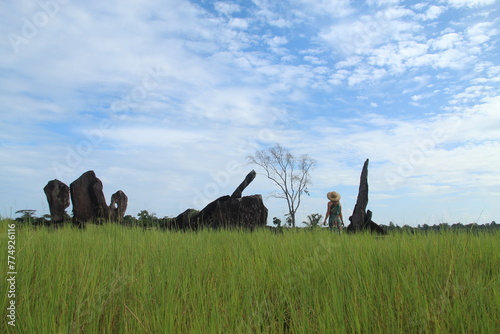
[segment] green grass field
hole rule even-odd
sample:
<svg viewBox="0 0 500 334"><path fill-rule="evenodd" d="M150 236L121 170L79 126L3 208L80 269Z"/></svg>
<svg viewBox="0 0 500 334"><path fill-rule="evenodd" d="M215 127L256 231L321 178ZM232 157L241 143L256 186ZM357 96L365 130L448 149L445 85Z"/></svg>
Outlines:
<svg viewBox="0 0 500 334"><path fill-rule="evenodd" d="M2 221L0 231L0 262L4 279L0 287L2 307L1 333L500 333L500 233L467 233L395 234L384 237L366 235L337 235L324 230L312 231L287 231L282 235L268 232L204 231L192 233L149 231L112 225L97 226L89 225L85 231L69 228L55 230L16 227L15 236L15 298L9 298L9 288L7 259L8 221ZM15 327L8 325L10 300L15 300Z"/></svg>

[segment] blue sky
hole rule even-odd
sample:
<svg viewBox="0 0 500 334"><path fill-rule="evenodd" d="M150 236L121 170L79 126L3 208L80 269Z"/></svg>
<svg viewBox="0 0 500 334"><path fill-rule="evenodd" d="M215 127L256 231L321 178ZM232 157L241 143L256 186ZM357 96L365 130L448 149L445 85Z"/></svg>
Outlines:
<svg viewBox="0 0 500 334"><path fill-rule="evenodd" d="M341 193L345 217L354 209L362 163L369 157L370 203L374 222L402 224L487 223L500 218L500 121L499 6L496 0L388 1L304 0L278 1L88 1L0 1L0 117L0 216L11 217L19 209L36 209L38 216L49 212L42 187L55 177L68 185L87 170L94 170L103 183L107 200L119 189L129 196L128 214L136 215L143 208L162 216L175 216L189 207L199 209L221 195L230 194L250 170L257 167L245 164L247 155L278 142L296 155L307 154L318 162L312 173L311 196L305 198L297 220L304 220L308 214L326 212L326 192L334 190ZM263 194L270 218L287 213L285 201L267 197L276 187L260 174L243 194Z"/></svg>

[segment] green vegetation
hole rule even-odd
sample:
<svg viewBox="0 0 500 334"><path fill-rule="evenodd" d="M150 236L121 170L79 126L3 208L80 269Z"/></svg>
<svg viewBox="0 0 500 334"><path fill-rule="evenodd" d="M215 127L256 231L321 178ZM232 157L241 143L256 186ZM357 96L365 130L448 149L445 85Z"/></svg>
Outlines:
<svg viewBox="0 0 500 334"><path fill-rule="evenodd" d="M321 229L285 229L282 235L259 229L255 232L221 231L205 231L182 233L107 224L101 226L89 225L85 231L67 226L59 229L24 227L18 226L16 230L16 330L7 324L7 308L9 301L5 283L0 285L2 312L0 333L352 333L498 333L500 326L500 232L394 233L385 237L376 237L368 234L340 235ZM13 221L2 221L0 229L0 260L3 278L7 275L7 224Z"/></svg>

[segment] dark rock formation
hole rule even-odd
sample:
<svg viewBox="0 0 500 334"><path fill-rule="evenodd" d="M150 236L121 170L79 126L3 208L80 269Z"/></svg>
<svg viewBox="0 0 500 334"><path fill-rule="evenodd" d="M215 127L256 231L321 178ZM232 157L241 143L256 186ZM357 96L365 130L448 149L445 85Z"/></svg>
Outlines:
<svg viewBox="0 0 500 334"><path fill-rule="evenodd" d="M219 224L218 220L214 222L214 214L216 210L220 205L221 203L232 200L229 195L225 195L211 202L196 215L192 219L192 225L197 227L201 226L212 227L217 227Z"/></svg>
<svg viewBox="0 0 500 334"><path fill-rule="evenodd" d="M55 179L48 182L44 189L47 199L51 216L51 223L56 224L63 223L66 214L65 209L69 206L70 202L70 191L68 186L62 182L56 179Z"/></svg>
<svg viewBox="0 0 500 334"><path fill-rule="evenodd" d="M348 231L355 231L364 229L365 221L366 209L368 201L368 192L369 190L367 178L368 176L368 169L369 159L366 159L365 163L364 163L360 178L360 182L357 200L351 217L349 217L350 223L348 227Z"/></svg>
<svg viewBox="0 0 500 334"><path fill-rule="evenodd" d="M102 182L98 179L93 171L88 171L80 176L77 180L70 184L70 188L71 200L73 204L73 223L81 227L85 226L86 222L91 221L98 223L101 223L109 217L109 210L103 192L103 187Z"/></svg>
<svg viewBox="0 0 500 334"><path fill-rule="evenodd" d="M221 200L210 203L213 204L210 216L206 214L202 219L206 225L216 228L243 228L252 230L257 226L262 227L266 226L267 221L268 211L264 205L261 195L253 195L240 198L231 198L227 200Z"/></svg>
<svg viewBox="0 0 500 334"><path fill-rule="evenodd" d="M50 223L57 224L62 223L67 216L65 209L70 205L70 197L73 204L73 223L81 227L85 227L85 224L90 221L97 223L101 223L108 220L121 223L125 214L128 202L127 196L120 190L111 196L111 203L108 208L103 192L103 187L102 182L98 179L93 171L88 171L68 186L62 182L56 179L48 182L44 189L48 201L52 219Z"/></svg>
<svg viewBox="0 0 500 334"><path fill-rule="evenodd" d="M192 209L187 209L187 210L180 214L176 217L173 220L166 228L177 230L194 230L198 228L198 224L192 219L199 213L199 211Z"/></svg>
<svg viewBox="0 0 500 334"><path fill-rule="evenodd" d="M372 232L374 232L378 234L385 235L387 234L387 231L385 230L380 226L371 220L372 214L373 213L369 210L367 210L367 212L365 216L365 225L364 223L365 228L371 229L369 230Z"/></svg>
<svg viewBox="0 0 500 334"><path fill-rule="evenodd" d="M243 190L254 180L256 176L256 173L253 169L245 178L244 180L233 193L231 196L231 198L241 198Z"/></svg>
<svg viewBox="0 0 500 334"><path fill-rule="evenodd" d="M216 228L241 228L252 229L258 226L266 226L268 211L264 205L261 195L255 195L242 197L243 190L252 182L256 175L255 171L252 170L245 178L243 182L236 189L231 196L227 195L221 197L211 202L199 212L191 209L187 210L175 218L171 228L186 230L195 230L203 227Z"/></svg>
<svg viewBox="0 0 500 334"><path fill-rule="evenodd" d="M191 219L196 227L227 228L245 228L253 230L256 227L265 227L267 222L268 210L264 205L261 195L253 195L239 198L233 198L229 196L223 196L210 203L195 216Z"/></svg>
<svg viewBox="0 0 500 334"><path fill-rule="evenodd" d="M123 191L120 190L113 194L111 198L111 202L109 208L109 217L110 221L117 222L121 223L123 219L127 206L128 202L128 198Z"/></svg>
<svg viewBox="0 0 500 334"><path fill-rule="evenodd" d="M352 215L349 217L350 223L346 230L349 232L355 232L368 229L372 232L382 234L386 234L386 231L384 230L377 224L371 220L372 214L371 210L365 211L368 203L368 169L369 159L366 159L361 173L359 190L357 199Z"/></svg>

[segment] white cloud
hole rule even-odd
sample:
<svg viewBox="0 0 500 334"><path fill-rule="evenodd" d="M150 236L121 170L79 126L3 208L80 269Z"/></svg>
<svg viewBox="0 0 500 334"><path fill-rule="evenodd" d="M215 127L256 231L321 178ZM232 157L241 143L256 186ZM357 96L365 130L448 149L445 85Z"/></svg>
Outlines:
<svg viewBox="0 0 500 334"><path fill-rule="evenodd" d="M421 13L416 13L415 16L416 19L425 21L429 21L438 19L441 15L443 13L447 11L449 9L445 6L430 5L427 3L419 3L411 7L414 9L418 12L423 12Z"/></svg>
<svg viewBox="0 0 500 334"><path fill-rule="evenodd" d="M482 22L470 27L465 30L466 34L468 38L470 45L479 45L487 42L494 36L498 34L498 30L496 27L495 23L491 22Z"/></svg>
<svg viewBox="0 0 500 334"><path fill-rule="evenodd" d="M386 6L398 4L401 1L399 0L366 0L366 3L371 6L375 5L378 6Z"/></svg>
<svg viewBox="0 0 500 334"><path fill-rule="evenodd" d="M192 97L187 106L187 110L191 110L196 115L202 115L211 121L226 122L256 126L264 124L275 112L274 108L268 106L268 102L270 98L269 94L260 89L252 89L248 87L244 89L236 88L229 88L213 90L208 90Z"/></svg>
<svg viewBox="0 0 500 334"><path fill-rule="evenodd" d="M68 157L107 119L113 127L102 133L102 139L70 167L64 181L69 183L86 170L94 169L105 182L106 196L123 187L129 197L131 214L147 207L161 214L177 214L194 203L193 195L202 193L205 202L232 191L246 174L244 156L261 145L277 142L318 159L321 165L315 173L315 191L320 192L334 185L345 186L347 200L355 201L360 165L368 156L371 160L370 178L379 206L398 210L387 201L395 197L386 173L396 173L399 198L439 192L448 195L453 188L471 192L481 187L487 194L500 184L493 167L497 166L499 115L498 86L500 70L496 63L496 22L472 8L488 1L454 1L454 8L423 3L411 6L399 1L369 1L369 6L352 8L348 1L294 1L278 4L272 1L256 0L251 4L218 1L209 9L183 1L151 1L147 3L69 3L15 55L8 40L0 41L0 98L1 112L0 157L10 164L1 167L1 185L13 190L17 210L46 201L39 191L47 180L54 178L53 162L67 163ZM0 24L1 35L20 31L23 16L30 18L41 7L35 2L1 2L0 10L11 13ZM226 182L220 176L234 160L243 168ZM256 180L255 189L270 190L265 180ZM325 197L311 199L310 210ZM399 170L412 161L412 171ZM119 102L126 103L117 111L111 107ZM215 183L219 191L208 189Z"/></svg>
<svg viewBox="0 0 500 334"><path fill-rule="evenodd" d="M481 7L491 5L495 3L495 0L447 0L447 1L451 6L459 8L464 7L474 8L475 7Z"/></svg>
<svg viewBox="0 0 500 334"><path fill-rule="evenodd" d="M439 53L429 54L423 55L412 60L408 65L415 66L430 66L437 69L451 68L452 69L460 69L465 67L469 63L477 59L472 55L467 54L466 50L449 49Z"/></svg>
<svg viewBox="0 0 500 334"><path fill-rule="evenodd" d="M350 0L294 0L299 6L301 10L305 11L307 13L321 16L328 15L334 17L344 17L354 12L354 9L350 5Z"/></svg>
<svg viewBox="0 0 500 334"><path fill-rule="evenodd" d="M248 20L241 18L232 18L229 22L229 26L240 29L247 29L249 25Z"/></svg>
<svg viewBox="0 0 500 334"><path fill-rule="evenodd" d="M324 60L317 57L311 56L306 56L305 55L304 60L311 63L315 65L323 65L328 63ZM323 72L326 73L326 71Z"/></svg>
<svg viewBox="0 0 500 334"><path fill-rule="evenodd" d="M495 171L500 162L500 156L490 154L499 148L500 134L497 130L500 125L500 97L486 99L483 103L456 113L442 114L432 118L416 120L393 119L382 115L367 116L341 121L319 119L307 125L316 141L329 142L335 138L331 145L310 148L310 155L320 158L320 163L326 164L330 161L344 161L351 159L362 161L368 156L374 165L370 170L372 186L380 191L390 191L395 187L399 188L408 186L417 188L440 184L444 185L444 193L451 191L450 185L472 190L478 187L490 188L500 186L500 179ZM350 167L337 165L336 169L340 174L349 172ZM468 178L471 182L463 182L463 178ZM302 138L307 141L306 137L302 133Z"/></svg>
<svg viewBox="0 0 500 334"><path fill-rule="evenodd" d="M439 90L435 90L433 91L428 93L422 94L418 94L411 96L411 99L416 102L421 100L430 98L430 97L434 96L439 93Z"/></svg>
<svg viewBox="0 0 500 334"><path fill-rule="evenodd" d="M362 57L356 56L351 56L346 59L342 61L336 63L335 66L338 70L338 68L342 68L354 66L360 64L362 60Z"/></svg>
<svg viewBox="0 0 500 334"><path fill-rule="evenodd" d="M492 22L481 22L464 28L460 31L447 28L442 31L440 36L432 38L418 22L423 19L428 20L437 18L448 8L441 6L428 6L422 3L422 6L413 6L417 10L426 9L424 14L418 14L406 8L394 6L378 11L371 15L361 15L349 22L332 25L327 29L322 30L319 36L335 50L347 58L336 63L335 69L353 67L354 78L351 76L348 82L352 85L376 81L387 75L392 75L404 73L410 69L418 67L428 67L436 69L462 69L471 65L478 60L477 55L493 46L489 43L497 33L495 26ZM331 80L331 84L339 84L340 77L337 73L335 79ZM374 73L373 77L368 73Z"/></svg>
<svg viewBox="0 0 500 334"><path fill-rule="evenodd" d="M253 0L253 3L258 9L256 13L257 18L261 19L268 25L280 28L290 27L293 25L292 22L278 11L274 9L274 4L267 0Z"/></svg>
<svg viewBox="0 0 500 334"><path fill-rule="evenodd" d="M418 25L399 20L406 16L410 16L414 13L409 10L401 8L392 8L382 11L380 11L373 15L362 15L359 19L346 23L336 24L321 32L320 37L333 47L342 53L348 56L354 54L364 54L369 53L375 47L393 40L398 40L407 33L414 31L420 27Z"/></svg>
<svg viewBox="0 0 500 334"><path fill-rule="evenodd" d="M287 38L280 36L274 36L271 38L269 38L265 41L273 48L279 47L281 46L288 43L288 42Z"/></svg>
<svg viewBox="0 0 500 334"><path fill-rule="evenodd" d="M233 14L241 11L241 7L235 3L218 1L214 4L214 8L220 13L227 15Z"/></svg>
<svg viewBox="0 0 500 334"><path fill-rule="evenodd" d="M431 45L433 49L442 50L450 49L459 46L463 43L463 39L461 34L456 33L447 33L434 40L430 40L429 43Z"/></svg>
<svg viewBox="0 0 500 334"><path fill-rule="evenodd" d="M463 104L476 103L487 98L492 98L496 97L499 91L492 86L480 85L471 86L467 87L464 91L453 96L452 100L450 100L450 104L454 105L455 104Z"/></svg>
<svg viewBox="0 0 500 334"><path fill-rule="evenodd" d="M387 75L387 71L383 68L367 67L359 67L354 71L352 72L348 78L348 84L351 86L357 85L361 83L371 82L378 81Z"/></svg>
<svg viewBox="0 0 500 334"><path fill-rule="evenodd" d="M109 139L119 142L121 146L138 148L142 147L146 147L150 149L157 148L180 147L180 145L188 145L203 142L207 142L211 140L209 133L205 130L201 130L194 132L189 129L179 130L179 129L164 127L154 127L147 125L148 126L136 127L121 127L109 132Z"/></svg>
<svg viewBox="0 0 500 334"><path fill-rule="evenodd" d="M346 70L338 70L330 76L328 82L333 85L339 85L343 83L345 79L349 78L350 72Z"/></svg>
<svg viewBox="0 0 500 334"><path fill-rule="evenodd" d="M410 41L403 41L396 44L388 44L373 51L371 57L369 57L368 62L376 66L388 67L391 71L398 72L404 71L410 62L414 59L426 54L428 47L426 44Z"/></svg>
<svg viewBox="0 0 500 334"><path fill-rule="evenodd" d="M447 7L431 5L427 10L424 17L425 20L433 20L437 19L440 15L446 11L446 8Z"/></svg>

